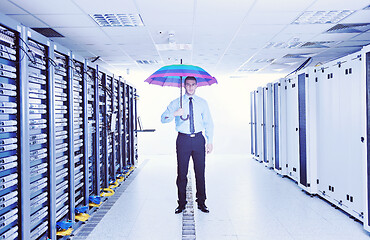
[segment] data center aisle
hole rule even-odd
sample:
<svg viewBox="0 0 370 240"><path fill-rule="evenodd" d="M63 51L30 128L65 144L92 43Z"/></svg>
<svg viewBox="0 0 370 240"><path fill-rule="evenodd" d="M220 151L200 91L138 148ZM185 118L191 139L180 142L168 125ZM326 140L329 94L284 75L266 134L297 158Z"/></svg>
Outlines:
<svg viewBox="0 0 370 240"><path fill-rule="evenodd" d="M316 197L312 198L301 191L295 183L287 178L282 178L271 170L266 169L263 165L247 157L239 156L223 156L210 154L207 159L206 176L208 199L206 203L211 213L205 214L196 209L195 216L196 240L263 240L267 239L282 240L313 240L317 239L336 240L369 239L369 235L363 229L361 224L352 220L344 213L331 207L328 203ZM180 240L182 229L182 216L173 214L176 207L176 163L175 156L155 156L148 159L134 180L120 198L92 232L87 239L92 240L102 239L119 240ZM193 197L196 191L193 186Z"/></svg>

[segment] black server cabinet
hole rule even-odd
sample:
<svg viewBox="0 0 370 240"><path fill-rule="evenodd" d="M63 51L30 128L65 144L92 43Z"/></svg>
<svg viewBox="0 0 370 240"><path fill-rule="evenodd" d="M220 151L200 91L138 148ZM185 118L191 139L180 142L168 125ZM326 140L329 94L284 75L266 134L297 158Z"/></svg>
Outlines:
<svg viewBox="0 0 370 240"><path fill-rule="evenodd" d="M106 171L105 179L105 183L106 183L105 187L109 187L110 184L115 181L114 174L114 169L113 146L113 138L114 132L112 131L113 123L113 98L114 100L113 91L113 85L114 81L112 76L107 74L106 77L106 86L105 84L106 90L106 114L105 112L106 125L105 129L106 143L107 148L106 153L106 160L107 158L105 173Z"/></svg>
<svg viewBox="0 0 370 240"><path fill-rule="evenodd" d="M120 173L123 173L119 170L121 169L119 157L120 157L120 149L119 128L119 116L118 118L119 113L119 109L120 93L119 95L120 80L115 77L113 81L113 85L112 110L112 117L111 128L113 139L113 177L114 181L116 181L115 179L119 177Z"/></svg>
<svg viewBox="0 0 370 240"><path fill-rule="evenodd" d="M128 111L128 136L128 150L129 160L128 158L130 168L134 166L134 121L134 112L133 114L134 106L134 101L133 88L132 86L128 86Z"/></svg>
<svg viewBox="0 0 370 240"><path fill-rule="evenodd" d="M138 96L136 88L133 87L133 107L132 111L133 115L133 124L132 128L133 138L133 146L134 156L133 165L136 166L138 161L138 152L137 133L137 124L138 126L137 117L137 103L139 96Z"/></svg>
<svg viewBox="0 0 370 240"><path fill-rule="evenodd" d="M106 74L98 70L97 73L98 74L99 102L99 159L100 179L98 179L100 188L108 188L109 184L108 165L108 142L107 129L108 123L107 112L107 108L109 108L107 98L108 91L107 86Z"/></svg>
<svg viewBox="0 0 370 240"><path fill-rule="evenodd" d="M56 203L53 193L55 190L55 174L54 129L54 123L52 120L54 116L54 103L51 61L48 60L52 54L48 40L27 29L27 38L25 38L23 47L27 52L27 79L23 86L29 91L23 92L25 100L23 103L26 109L24 121L28 124L28 131L25 131L22 137L29 140L28 145L29 150L27 154L22 157L22 163L30 169L21 172L26 177L22 180L25 188L28 188L29 192L22 192L22 200L24 204L22 211L23 223L27 222L25 226L30 228L22 228L22 239L37 239L49 237L53 237L55 233ZM63 191L67 189L69 185L63 186L58 190Z"/></svg>
<svg viewBox="0 0 370 240"><path fill-rule="evenodd" d="M20 185L19 181L20 177L18 173L21 166L19 166L20 160L20 119L19 114L21 107L19 100L20 90L20 77L19 64L20 58L19 47L19 37L20 33L4 26L0 25L0 126L0 216L0 239L17 239L20 222L18 217L20 213L19 209Z"/></svg>
<svg viewBox="0 0 370 240"><path fill-rule="evenodd" d="M73 161L74 173L74 201L75 208L81 209L80 208L88 204L88 198L89 194L88 189L88 179L87 181L89 171L88 162L86 154L88 144L83 144L88 142L87 137L88 133L87 116L87 103L86 105L87 97L87 85L85 80L84 67L84 63L75 59L71 60L72 68L73 103L73 141L73 153L74 157Z"/></svg>
<svg viewBox="0 0 370 240"><path fill-rule="evenodd" d="M89 171L88 175L89 181L89 195L100 195L100 186L99 181L100 177L99 152L99 147L98 143L99 139L98 124L99 111L98 107L99 102L97 100L97 85L96 70L88 65L86 72L87 92L87 106L88 128L88 167Z"/></svg>
<svg viewBox="0 0 370 240"><path fill-rule="evenodd" d="M127 111L126 112L127 104L127 100L126 85L124 82L120 82L120 89L119 87L120 93L120 108L119 112L120 126L119 130L120 138L120 154L121 152L120 158L121 170L119 170L123 173L126 167L127 163L127 148L126 139L127 139L126 135L127 131L126 124L127 119L126 115Z"/></svg>
<svg viewBox="0 0 370 240"><path fill-rule="evenodd" d="M71 95L72 88L70 80L69 62L70 60L69 56L67 55L68 51L64 51L62 52L54 50L53 55L53 59L54 69L53 73L54 89L53 93L54 115L54 129L53 129L55 136L54 140L55 156L55 177L56 185L55 192L52 192L53 196L55 193L56 209L56 222L74 219L73 211L74 205L73 195L71 192L74 188L74 180L73 176L75 176L73 166L73 144L72 139L73 127L72 110L71 106L72 102Z"/></svg>

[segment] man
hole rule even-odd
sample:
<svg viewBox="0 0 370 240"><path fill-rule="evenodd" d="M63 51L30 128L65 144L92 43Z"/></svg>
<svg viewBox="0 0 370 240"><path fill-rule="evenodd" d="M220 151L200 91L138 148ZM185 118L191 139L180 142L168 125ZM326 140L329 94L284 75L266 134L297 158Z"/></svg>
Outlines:
<svg viewBox="0 0 370 240"><path fill-rule="evenodd" d="M186 202L186 196L187 176L190 156L192 156L196 180L196 187L197 191L196 196L199 209L203 212L208 213L209 211L205 204L206 197L205 186L205 153L211 153L213 149L213 123L208 106L207 101L195 95L195 91L197 87L197 82L195 77L189 77L184 80L186 94L182 97L184 108L179 108L179 99L176 99L171 102L161 117L161 122L166 123L171 122L175 117L176 128L178 135L176 142L177 162L177 178L176 182L178 190L178 206L175 211L176 214L181 213L185 208ZM205 129L205 135L207 139L207 145L201 132ZM182 116L188 116L188 119L187 119Z"/></svg>

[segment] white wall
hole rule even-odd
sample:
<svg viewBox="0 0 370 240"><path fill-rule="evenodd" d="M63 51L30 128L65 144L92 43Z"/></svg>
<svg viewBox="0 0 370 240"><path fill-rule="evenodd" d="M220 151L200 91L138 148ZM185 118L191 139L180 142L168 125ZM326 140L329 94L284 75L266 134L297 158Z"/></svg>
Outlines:
<svg viewBox="0 0 370 240"><path fill-rule="evenodd" d="M282 75L259 75L255 74L244 78L231 78L219 76L215 76L219 83L211 86L201 87L197 88L196 93L199 96L205 98L208 102L215 126L214 141L214 154L250 154L250 91L255 90L257 87L276 80ZM157 130L153 133L148 132L138 133L139 154L144 155L171 154L175 154L175 142L177 135L174 121L163 125L160 121L161 114L165 111L168 104L174 99L179 97L180 93L179 88L171 87L162 87L154 85L150 85L144 81L150 74L135 74L124 77L136 87L140 97L138 103L138 115L141 117L144 128L153 128Z"/></svg>

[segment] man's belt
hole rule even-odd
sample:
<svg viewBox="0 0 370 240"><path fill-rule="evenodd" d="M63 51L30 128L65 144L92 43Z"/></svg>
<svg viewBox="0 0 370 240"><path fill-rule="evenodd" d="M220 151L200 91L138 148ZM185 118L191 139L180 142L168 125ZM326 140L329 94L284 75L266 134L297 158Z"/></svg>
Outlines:
<svg viewBox="0 0 370 240"><path fill-rule="evenodd" d="M198 135L202 135L202 132L194 133L190 134L186 134L184 133L178 132L179 135L185 135L183 136L193 137L191 138L198 136Z"/></svg>

